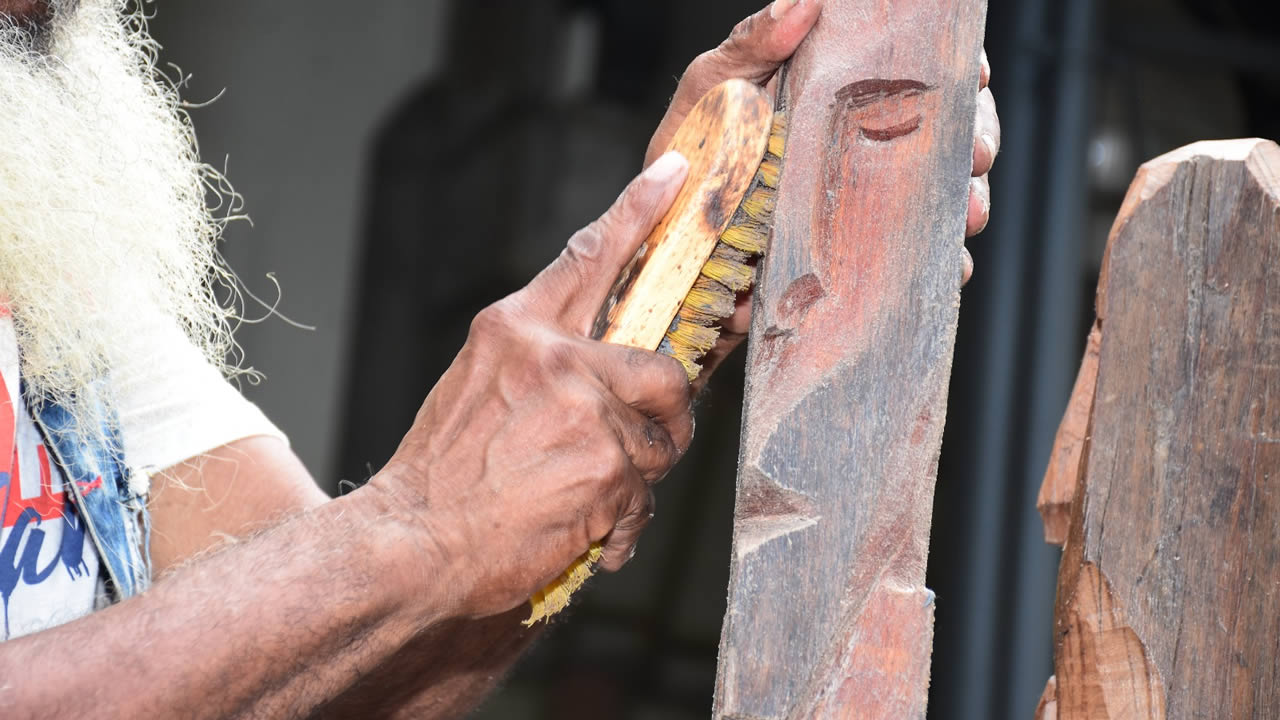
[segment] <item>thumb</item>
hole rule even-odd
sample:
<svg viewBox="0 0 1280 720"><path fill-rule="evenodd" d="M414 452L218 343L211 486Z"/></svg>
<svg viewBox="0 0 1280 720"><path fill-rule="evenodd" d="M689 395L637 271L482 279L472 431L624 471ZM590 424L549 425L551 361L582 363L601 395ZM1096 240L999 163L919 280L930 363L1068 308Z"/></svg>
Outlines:
<svg viewBox="0 0 1280 720"><path fill-rule="evenodd" d="M637 250L672 205L688 172L688 162L680 153L672 151L662 156L627 186L615 202L599 219L573 235L561 255L531 282L527 289L535 306L548 309L566 328L588 335L598 312L619 275L635 255Z"/></svg>

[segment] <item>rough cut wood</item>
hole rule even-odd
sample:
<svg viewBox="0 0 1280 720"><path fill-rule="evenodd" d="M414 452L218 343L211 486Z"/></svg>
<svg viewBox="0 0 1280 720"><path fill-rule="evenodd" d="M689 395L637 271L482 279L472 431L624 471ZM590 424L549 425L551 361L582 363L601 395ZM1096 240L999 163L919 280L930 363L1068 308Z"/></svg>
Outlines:
<svg viewBox="0 0 1280 720"><path fill-rule="evenodd" d="M1042 516L1046 542L1060 546L1065 542L1069 525L1071 505L1078 480L1082 452L1097 379L1098 357L1101 341L1101 326L1096 322L1088 337L1081 365L1068 406L1056 435L1052 453L1037 500L1037 508Z"/></svg>
<svg viewBox="0 0 1280 720"><path fill-rule="evenodd" d="M1139 171L1113 228L1099 285L1099 321L1102 333L1093 406L1059 579L1056 613L1055 684L1044 704L1054 704L1058 720L1280 717L1280 438L1280 147L1264 139L1198 143L1151 161Z"/></svg>
<svg viewBox="0 0 1280 720"><path fill-rule="evenodd" d="M919 718L926 707L934 596L924 586L931 508L957 317L976 93L985 14L983 0L825 0L822 18L787 70L779 103L791 116L774 229L753 314L728 610L722 636L714 712L716 718Z"/></svg>
<svg viewBox="0 0 1280 720"><path fill-rule="evenodd" d="M1057 709L1057 691L1056 678L1051 676L1046 685L1045 689L1039 702L1034 716L1035 720L1058 720Z"/></svg>

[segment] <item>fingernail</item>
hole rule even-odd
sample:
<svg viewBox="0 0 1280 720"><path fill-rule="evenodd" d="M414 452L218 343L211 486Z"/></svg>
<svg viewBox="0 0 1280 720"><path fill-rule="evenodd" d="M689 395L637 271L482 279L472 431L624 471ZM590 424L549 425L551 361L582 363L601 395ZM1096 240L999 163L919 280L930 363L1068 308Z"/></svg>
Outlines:
<svg viewBox="0 0 1280 720"><path fill-rule="evenodd" d="M799 0L775 0L771 7L770 12L772 18L776 20L779 19L799 3Z"/></svg>
<svg viewBox="0 0 1280 720"><path fill-rule="evenodd" d="M975 232L982 232L990 221L990 200L988 196L988 192L980 178L971 178L970 182L972 194L976 196L981 207L983 218L983 225Z"/></svg>
<svg viewBox="0 0 1280 720"><path fill-rule="evenodd" d="M983 184L980 178L971 178L970 183L974 194L979 200L982 206L984 213L989 212L989 200L986 196Z"/></svg>
<svg viewBox="0 0 1280 720"><path fill-rule="evenodd" d="M997 153L997 149L993 135L989 133L982 133L980 140L986 148L990 158L993 162Z"/></svg>
<svg viewBox="0 0 1280 720"><path fill-rule="evenodd" d="M684 171L688 166L688 161L679 151L668 151L651 164L644 173L648 178L658 183L665 184Z"/></svg>

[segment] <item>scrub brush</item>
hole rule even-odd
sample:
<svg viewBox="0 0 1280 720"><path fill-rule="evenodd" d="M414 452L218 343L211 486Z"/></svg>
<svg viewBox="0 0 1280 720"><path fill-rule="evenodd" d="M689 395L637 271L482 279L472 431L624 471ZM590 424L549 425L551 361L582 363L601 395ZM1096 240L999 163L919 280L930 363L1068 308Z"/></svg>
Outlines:
<svg viewBox="0 0 1280 720"><path fill-rule="evenodd" d="M718 322L734 313L737 294L750 288L755 276L754 260L767 249L787 127L784 113L774 113L771 100L762 88L742 80L730 80L715 87L694 107L676 133L668 150L680 151L689 161L689 174L672 207L619 278L598 317L593 335L601 341L658 351L681 362L692 383L702 369L698 361L714 346L719 334ZM590 577L603 549L597 542L562 575L530 599L532 614L523 624L531 625L567 607L570 595Z"/></svg>

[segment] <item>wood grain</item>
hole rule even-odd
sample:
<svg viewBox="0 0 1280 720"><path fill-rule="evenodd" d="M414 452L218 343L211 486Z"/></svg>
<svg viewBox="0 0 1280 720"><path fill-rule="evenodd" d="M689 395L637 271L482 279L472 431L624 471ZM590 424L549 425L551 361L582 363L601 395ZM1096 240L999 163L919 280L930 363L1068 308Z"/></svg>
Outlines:
<svg viewBox="0 0 1280 720"><path fill-rule="evenodd" d="M595 336L607 342L652 350L657 349L681 305L752 182L763 158L773 122L772 102L762 88L743 80L729 80L713 88L690 112L677 131L668 149L678 151L689 160L689 176L669 211L647 239L635 263L623 273L623 279L602 310Z"/></svg>
<svg viewBox="0 0 1280 720"><path fill-rule="evenodd" d="M1060 546L1065 542L1069 527L1070 511L1081 469L1081 461L1096 384L1101 335L1100 323L1095 323L1088 337L1080 368L1066 411L1056 434L1050 460L1037 499L1037 508L1042 517L1046 542Z"/></svg>
<svg viewBox="0 0 1280 720"><path fill-rule="evenodd" d="M1059 720L1280 717L1280 480L1280 147L1264 139L1197 143L1146 163L1136 177L1111 233L1099 286L1099 321L1102 333L1092 413L1082 455L1082 472L1060 572L1055 624L1056 713Z"/></svg>
<svg viewBox="0 0 1280 720"><path fill-rule="evenodd" d="M772 244L766 256L753 312L728 608L723 630L714 711L716 718L923 718L931 649L933 594L923 587L933 491L957 317L978 73L986 4L980 0L826 0L819 22L786 71L780 100L791 119Z"/></svg>
<svg viewBox="0 0 1280 720"><path fill-rule="evenodd" d="M1048 681L1036 708L1034 720L1058 720L1057 709L1057 690L1056 677L1051 676Z"/></svg>

